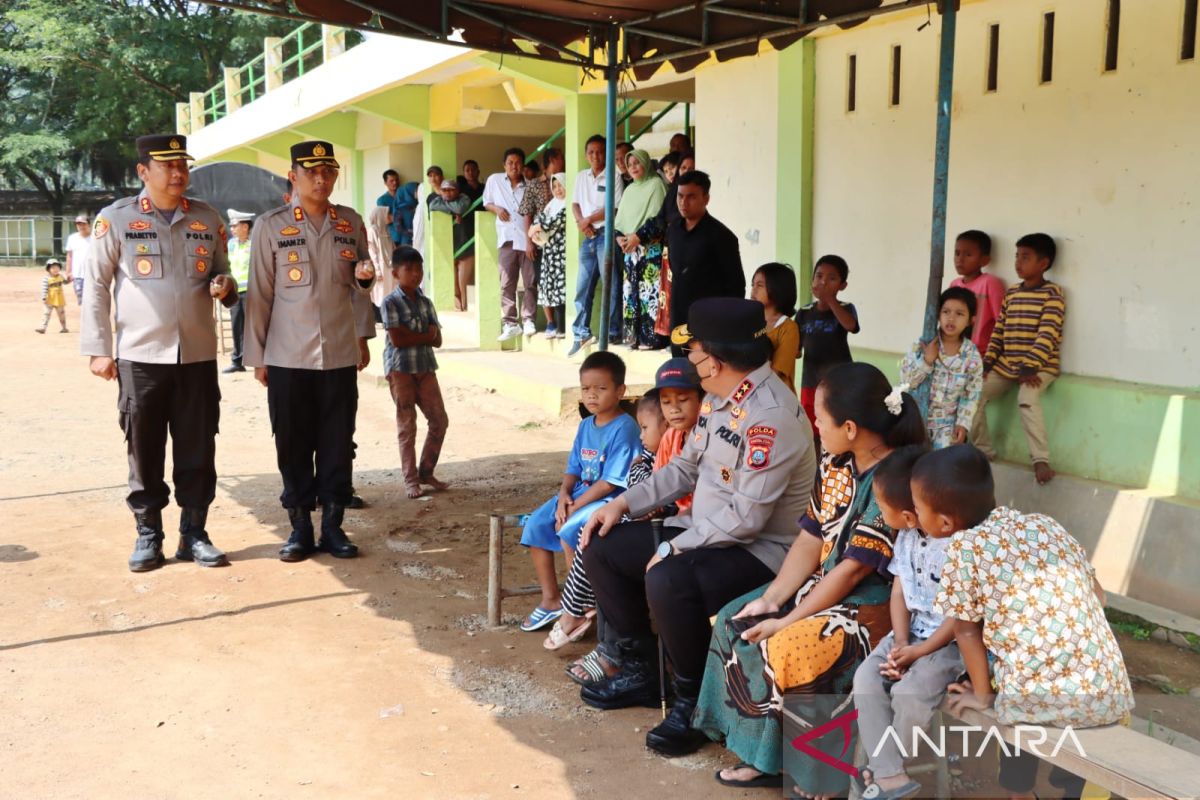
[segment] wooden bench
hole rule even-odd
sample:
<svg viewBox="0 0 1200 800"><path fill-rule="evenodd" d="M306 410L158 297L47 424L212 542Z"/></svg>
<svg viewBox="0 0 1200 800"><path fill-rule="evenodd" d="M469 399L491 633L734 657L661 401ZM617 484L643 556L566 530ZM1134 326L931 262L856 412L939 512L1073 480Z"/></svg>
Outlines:
<svg viewBox="0 0 1200 800"><path fill-rule="evenodd" d="M1041 760L1065 770L1128 800L1160 799L1165 800L1195 800L1200 797L1200 756L1120 725L1073 729L1070 735L1063 737L1064 729L1042 726L1023 726L1020 738L1027 746L1035 742L1039 753L1031 753ZM930 738L938 742L937 728L958 723L984 730L995 729L1008 745L1016 745L1018 736L1016 727L998 723L992 711L965 710L957 715L951 713L947 703L943 703L931 726ZM945 800L952 797L948 756L961 746L961 734L946 737L945 753L933 762L907 768L910 775L934 772L936 776L934 797ZM866 764L867 757L860 737L854 756L854 764ZM975 733L970 748L980 748L980 735ZM852 783L850 797L858 798L857 786ZM1035 732L1041 729L1047 734L1043 742ZM960 755L973 758L975 750Z"/></svg>
<svg viewBox="0 0 1200 800"><path fill-rule="evenodd" d="M1038 755L1040 759L1070 772L1121 797L1140 800L1144 798L1169 798L1173 800L1194 800L1200 797L1200 757L1119 724L1100 727L1072 729L1072 736L1064 737L1056 755ZM994 726L1007 743L1016 744L1016 727L998 724L992 712L968 710L952 716L944 703L941 711L946 717L959 720L968 725L986 728ZM1037 748L1043 753L1053 752L1063 729L1046 727L1046 741ZM1023 735L1022 740L1029 743L1029 735ZM1039 726L1022 726L1025 731ZM1077 740L1082 752L1074 746Z"/></svg>
<svg viewBox="0 0 1200 800"><path fill-rule="evenodd" d="M487 612L487 624L491 627L499 627L502 623L502 600L507 597L537 594L542 590L537 585L517 588L508 588L503 586L503 544L505 527L523 526L528 515L503 515L491 514L489 522Z"/></svg>

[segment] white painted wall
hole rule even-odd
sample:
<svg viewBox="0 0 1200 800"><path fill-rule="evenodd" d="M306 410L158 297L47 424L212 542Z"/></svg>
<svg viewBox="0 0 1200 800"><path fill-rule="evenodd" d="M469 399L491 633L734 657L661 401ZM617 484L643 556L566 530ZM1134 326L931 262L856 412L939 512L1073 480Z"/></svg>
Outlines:
<svg viewBox="0 0 1200 800"><path fill-rule="evenodd" d="M697 128L697 169L708 173L712 181L710 213L737 234L747 282L759 264L775 260L776 222L773 198L776 157L780 144L778 134L778 55L770 50L755 57L737 59L698 70L695 78L697 118L706 122Z"/></svg>
<svg viewBox="0 0 1200 800"><path fill-rule="evenodd" d="M1195 310L1200 281L1200 61L1178 62L1183 0L1141 0L1122 4L1118 71L1102 73L1106 1L1066 0L1033 3L986 1L964 4L959 17L949 192L947 282L953 278L952 243L954 232L975 226L993 235L995 272L1012 284L1015 240L1024 233L1043 230L1056 238L1060 257L1048 277L1064 286L1069 303L1062 364L1071 373L1183 387L1200 386L1200 345ZM933 25L918 33L924 15L895 18L819 38L817 46L814 251L840 253L851 263L851 280L845 297L857 304L864 325L856 345L899 351L919 334L928 261L939 18L935 13ZM1038 83L1042 13L1056 12L1054 80L1046 86ZM1001 24L998 92L984 93L988 24ZM901 105L890 109L887 96L891 45L903 45ZM858 56L858 104L855 113L845 112L847 55Z"/></svg>

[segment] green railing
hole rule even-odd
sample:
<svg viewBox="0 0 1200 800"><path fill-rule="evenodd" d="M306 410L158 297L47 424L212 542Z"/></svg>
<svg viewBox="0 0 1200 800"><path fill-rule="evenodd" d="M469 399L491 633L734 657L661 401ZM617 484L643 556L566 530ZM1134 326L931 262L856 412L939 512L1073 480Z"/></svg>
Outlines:
<svg viewBox="0 0 1200 800"><path fill-rule="evenodd" d="M304 75L306 69L310 71L321 63L321 57L312 55L322 48L321 26L313 23L304 23L282 39L280 45L282 58L280 69L284 83Z"/></svg>
<svg viewBox="0 0 1200 800"><path fill-rule="evenodd" d="M305 75L323 63L324 57L321 25L306 21L282 39L278 43L280 62L278 69L281 84ZM251 103L267 93L267 61L265 53L261 53L237 69L237 88L233 108ZM210 124L231 113L230 99L227 95L225 81L221 80L203 93L201 112L205 124ZM347 39L346 46L347 50L362 41L361 36Z"/></svg>

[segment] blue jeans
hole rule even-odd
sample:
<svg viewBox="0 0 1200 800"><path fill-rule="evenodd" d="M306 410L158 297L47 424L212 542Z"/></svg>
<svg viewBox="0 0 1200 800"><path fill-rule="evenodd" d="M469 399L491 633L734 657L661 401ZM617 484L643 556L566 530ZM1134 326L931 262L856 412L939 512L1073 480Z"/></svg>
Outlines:
<svg viewBox="0 0 1200 800"><path fill-rule="evenodd" d="M604 245L604 231L600 230L595 237L584 239L580 247L580 266L574 302L576 316L572 327L575 339L581 341L591 336L590 323L595 292L600 280L601 271L605 256ZM621 339L622 316L621 293L622 282L619 268L610 273L609 290L610 297L609 336L610 340L617 341Z"/></svg>

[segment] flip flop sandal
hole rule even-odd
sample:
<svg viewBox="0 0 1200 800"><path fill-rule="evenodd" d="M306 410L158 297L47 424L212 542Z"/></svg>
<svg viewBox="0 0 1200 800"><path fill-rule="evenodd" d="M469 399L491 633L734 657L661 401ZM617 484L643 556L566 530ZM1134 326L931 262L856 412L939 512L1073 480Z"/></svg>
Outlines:
<svg viewBox="0 0 1200 800"><path fill-rule="evenodd" d="M538 606L524 621L519 627L522 632L532 632L537 631L551 624L562 616L563 612L561 608L556 610L548 610Z"/></svg>
<svg viewBox="0 0 1200 800"><path fill-rule="evenodd" d="M588 632L592 623L592 617L584 617L584 622L568 634L563 630L561 618L557 620L543 644L544 649L555 651L568 644L579 642Z"/></svg>
<svg viewBox="0 0 1200 800"><path fill-rule="evenodd" d="M720 773L726 769L738 770L743 769L758 769L749 764L742 762L732 767L719 769L714 773L714 777L722 785L734 788L782 788L783 779L781 774L769 774L761 773L752 779L742 780L734 780L723 778Z"/></svg>
<svg viewBox="0 0 1200 800"><path fill-rule="evenodd" d="M605 672L602 661L603 657L593 650L577 662L570 664L564 669L570 679L581 686L589 686L607 680L610 676ZM581 668L587 675L586 679L582 678L574 671L576 667Z"/></svg>
<svg viewBox="0 0 1200 800"><path fill-rule="evenodd" d="M862 800L899 800L917 793L922 787L917 781L910 781L892 790L883 790L878 783L872 783L861 793Z"/></svg>

